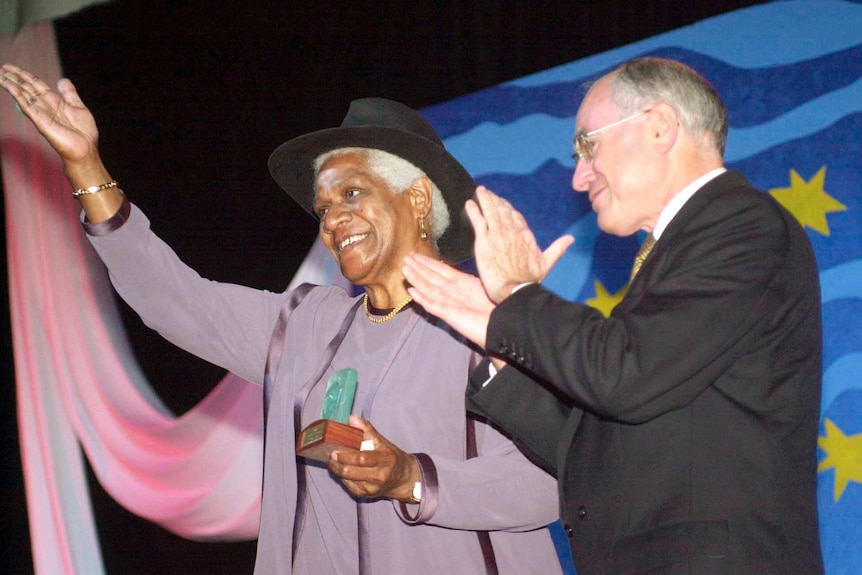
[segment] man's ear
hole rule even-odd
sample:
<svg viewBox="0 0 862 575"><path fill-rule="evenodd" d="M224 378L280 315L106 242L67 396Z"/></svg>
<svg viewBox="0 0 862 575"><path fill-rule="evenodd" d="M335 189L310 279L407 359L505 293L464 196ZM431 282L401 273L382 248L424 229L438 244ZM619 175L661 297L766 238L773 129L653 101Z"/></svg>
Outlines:
<svg viewBox="0 0 862 575"><path fill-rule="evenodd" d="M659 103L654 106L650 112L649 127L651 131L650 137L656 148L660 153L666 153L673 148L679 136L679 132L681 128L678 114L674 108L668 104L664 103Z"/></svg>
<svg viewBox="0 0 862 575"><path fill-rule="evenodd" d="M433 201L433 190L431 181L427 177L423 177L415 180L409 189L405 191L409 196L417 217L427 217L430 213Z"/></svg>

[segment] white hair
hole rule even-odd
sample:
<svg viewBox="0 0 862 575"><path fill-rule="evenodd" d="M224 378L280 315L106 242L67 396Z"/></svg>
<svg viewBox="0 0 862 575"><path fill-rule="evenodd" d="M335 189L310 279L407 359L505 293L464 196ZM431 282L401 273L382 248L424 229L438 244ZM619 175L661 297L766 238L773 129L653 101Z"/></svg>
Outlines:
<svg viewBox="0 0 862 575"><path fill-rule="evenodd" d="M410 162L394 154L374 148L347 147L335 149L320 155L313 162L314 173L316 178L323 164L332 157L350 153L356 153L364 156L368 167L379 176L398 194L410 188L415 181L428 176L419 168ZM428 225L431 239L435 244L448 228L450 223L450 213L442 193L436 184L430 178L432 189L432 205Z"/></svg>
<svg viewBox="0 0 862 575"><path fill-rule="evenodd" d="M606 76L612 78L611 98L624 112L633 113L643 110L647 104L658 101L667 103L675 109L683 126L694 135L710 134L718 155L724 154L728 130L728 122L726 108L714 87L693 69L679 62L660 58L645 57L628 61Z"/></svg>

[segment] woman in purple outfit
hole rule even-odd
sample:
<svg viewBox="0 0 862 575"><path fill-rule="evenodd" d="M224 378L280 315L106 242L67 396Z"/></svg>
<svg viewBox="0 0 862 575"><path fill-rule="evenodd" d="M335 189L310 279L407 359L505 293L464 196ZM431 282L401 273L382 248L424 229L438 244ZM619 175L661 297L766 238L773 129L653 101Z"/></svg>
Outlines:
<svg viewBox="0 0 862 575"><path fill-rule="evenodd" d="M147 217L128 201L99 158L97 125L69 79L60 80L57 92L31 73L6 64L0 82L64 161L66 174L83 209L85 230L109 271L113 286L149 326L179 347L265 387L266 423L263 498L255 573L341 574L558 573L562 571L546 525L559 516L555 479L527 461L510 440L486 424L466 418L463 393L475 353L463 339L411 301L401 271L402 259L413 252L455 263L469 258L472 242L470 224L456 216L476 186L467 172L445 149L434 130L416 111L396 102L372 98L353 101L340 127L310 133L281 145L268 163L274 179L301 205L320 219L319 234L347 279L365 289L363 296L351 297L340 288L317 286L281 294L203 279L151 231ZM359 374L352 425L361 429L372 450L335 450L325 466L295 456L296 431L318 418L328 378L342 368L355 368Z"/></svg>

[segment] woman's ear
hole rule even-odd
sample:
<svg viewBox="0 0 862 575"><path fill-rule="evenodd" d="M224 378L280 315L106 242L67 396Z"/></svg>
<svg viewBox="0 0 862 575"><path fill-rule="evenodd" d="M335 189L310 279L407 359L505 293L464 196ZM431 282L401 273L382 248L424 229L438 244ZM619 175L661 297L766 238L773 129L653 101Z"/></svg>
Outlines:
<svg viewBox="0 0 862 575"><path fill-rule="evenodd" d="M433 190L431 181L425 176L414 181L410 188L405 193L409 193L411 202L417 217L426 218L430 213L433 200Z"/></svg>

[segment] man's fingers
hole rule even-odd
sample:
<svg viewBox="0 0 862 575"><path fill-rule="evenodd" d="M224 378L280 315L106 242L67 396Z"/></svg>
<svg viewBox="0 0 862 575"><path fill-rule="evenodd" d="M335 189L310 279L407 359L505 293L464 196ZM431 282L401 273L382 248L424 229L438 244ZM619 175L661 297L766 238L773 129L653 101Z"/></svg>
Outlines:
<svg viewBox="0 0 862 575"><path fill-rule="evenodd" d="M451 266L433 258L420 254L414 254L405 258L405 263L410 262L414 270L424 276L430 281L437 283L450 282L459 278L464 273Z"/></svg>
<svg viewBox="0 0 862 575"><path fill-rule="evenodd" d="M420 304L429 298L440 299L445 299L444 291L456 278L455 273L459 273L445 264L418 254L415 254L404 259L403 274L414 290L420 292L420 298L415 297Z"/></svg>
<svg viewBox="0 0 862 575"><path fill-rule="evenodd" d="M486 187L481 185L476 188L476 196L482 209L489 208L497 208L504 207L509 204L506 200L494 193Z"/></svg>
<svg viewBox="0 0 862 575"><path fill-rule="evenodd" d="M442 283L442 278L422 262L415 256L408 256L403 263L402 272L405 278L411 285L407 288L424 296L438 289L438 285ZM419 300L414 292L414 299Z"/></svg>
<svg viewBox="0 0 862 575"><path fill-rule="evenodd" d="M466 201L464 208L474 230L477 240L487 236L488 228L487 222L480 207L473 199Z"/></svg>
<svg viewBox="0 0 862 575"><path fill-rule="evenodd" d="M495 233L504 234L514 229L520 229L528 226L521 213L513 207L509 201L480 186L476 192L483 215L487 223L488 235Z"/></svg>
<svg viewBox="0 0 862 575"><path fill-rule="evenodd" d="M546 271L550 271L559 260L573 244L575 240L574 236L570 235L564 235L553 242L543 253L546 265L547 266Z"/></svg>
<svg viewBox="0 0 862 575"><path fill-rule="evenodd" d="M476 190L476 196L480 206L484 210L486 209L509 210L513 209L509 201L493 192L484 186L478 186Z"/></svg>
<svg viewBox="0 0 862 575"><path fill-rule="evenodd" d="M492 229L499 223L498 202L499 198L483 186L478 186L475 193L478 206L481 210L481 214L486 224L487 229Z"/></svg>
<svg viewBox="0 0 862 575"><path fill-rule="evenodd" d="M445 320L451 319L448 315L464 305L459 299L458 293L462 295L457 286L464 286L463 282L465 274L447 265L432 259L415 255L405 258L402 272L409 283L408 291L417 303L423 307L430 313L440 316Z"/></svg>

